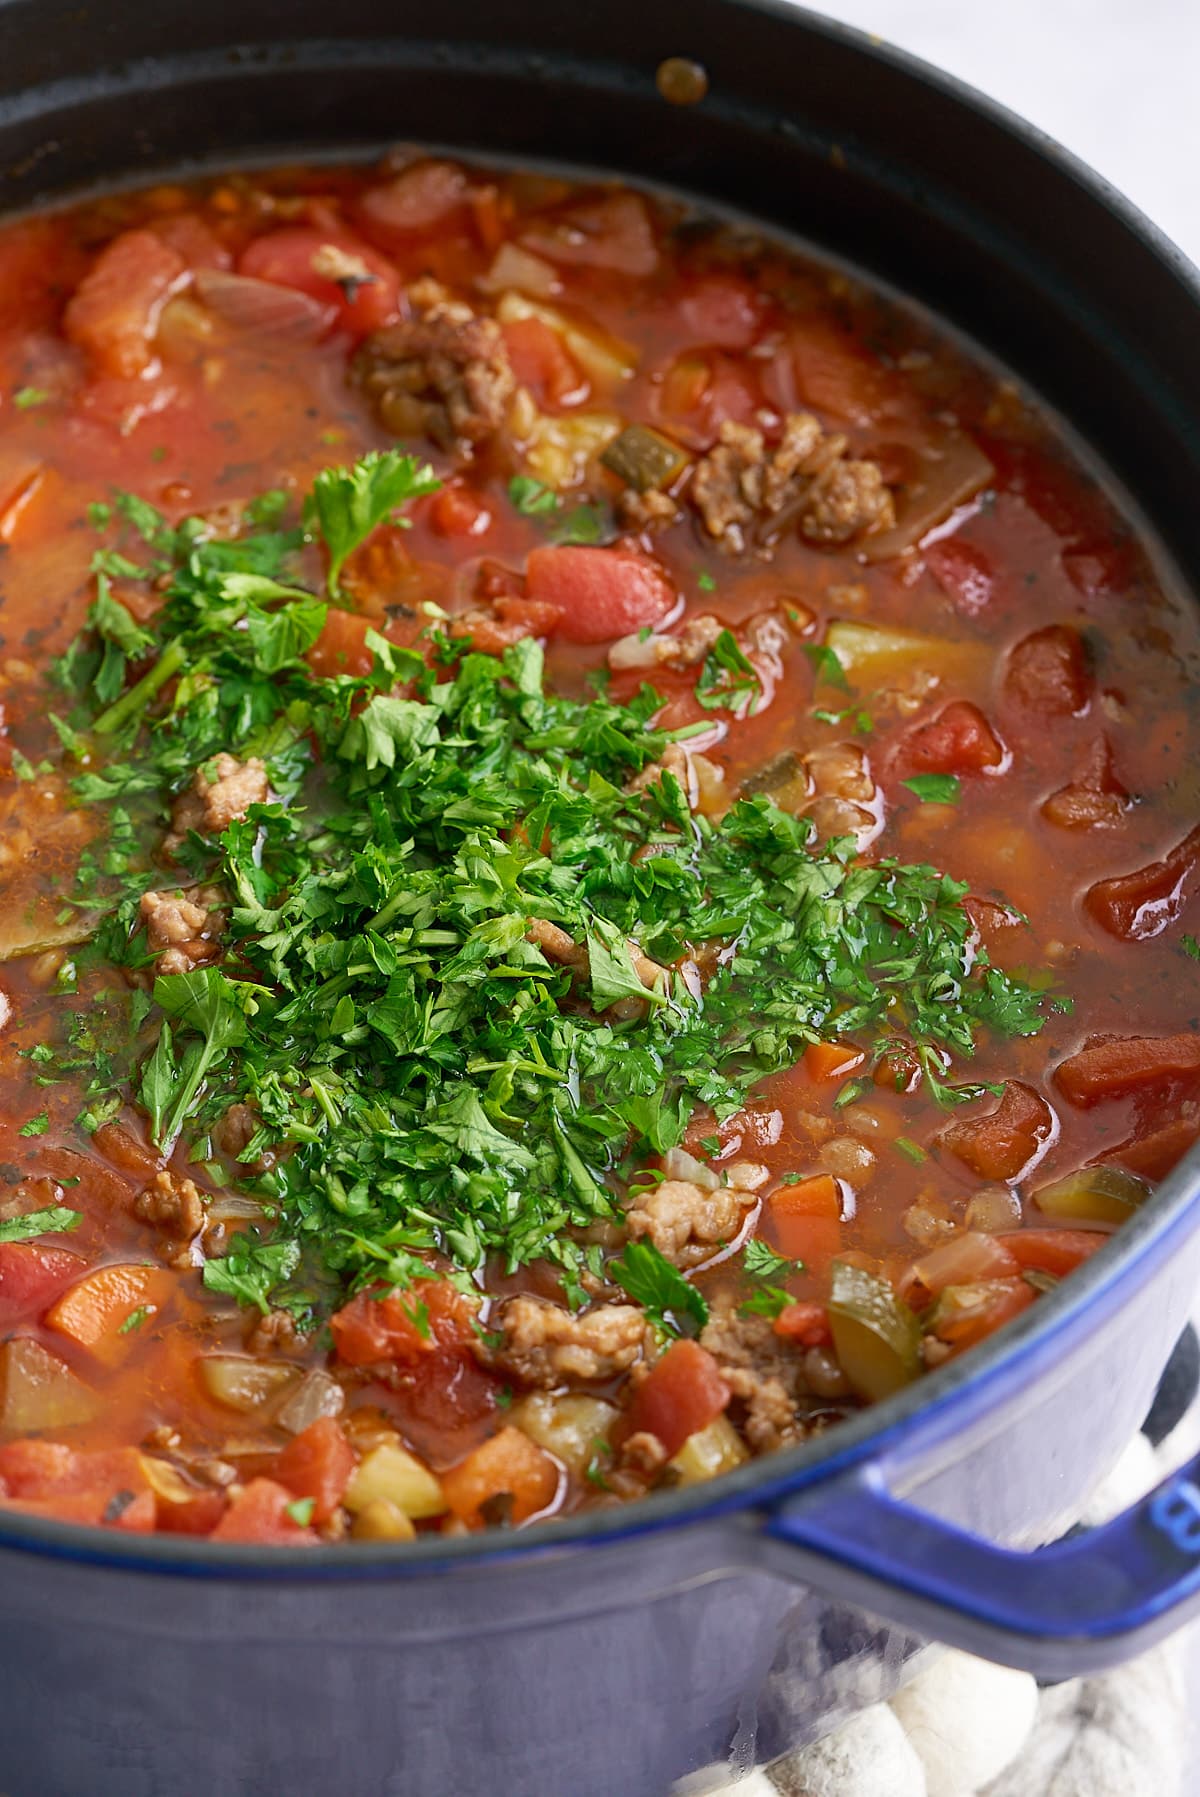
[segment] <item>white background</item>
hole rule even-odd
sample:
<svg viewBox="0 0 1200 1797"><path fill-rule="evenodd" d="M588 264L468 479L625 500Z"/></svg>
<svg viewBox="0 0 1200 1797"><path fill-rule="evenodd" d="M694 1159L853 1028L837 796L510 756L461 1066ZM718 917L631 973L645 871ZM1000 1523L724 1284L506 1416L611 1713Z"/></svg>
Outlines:
<svg viewBox="0 0 1200 1797"><path fill-rule="evenodd" d="M1125 193L1200 264L1200 0L835 0L812 8L892 42L955 74L1034 122L1090 164Z"/></svg>

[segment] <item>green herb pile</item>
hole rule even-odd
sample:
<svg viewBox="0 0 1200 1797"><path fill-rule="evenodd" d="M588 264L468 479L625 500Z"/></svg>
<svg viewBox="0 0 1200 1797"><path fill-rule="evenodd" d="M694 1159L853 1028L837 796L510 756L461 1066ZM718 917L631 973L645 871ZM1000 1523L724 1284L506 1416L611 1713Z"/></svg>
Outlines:
<svg viewBox="0 0 1200 1797"><path fill-rule="evenodd" d="M670 772L630 789L673 739L652 724L661 702L649 687L627 704L547 693L539 645L524 640L495 659L432 630L418 652L369 636L375 666L367 677L315 678L303 659L325 624L327 599L298 585L301 559L323 537L334 598L345 559L392 510L434 483L412 459L394 453L320 476L300 529L282 529L282 496L260 500L238 540L216 540L198 519L171 530L150 507L125 495L93 521L132 528L149 550L101 549L90 624L58 666L74 707L56 726L78 763L77 798L107 808L103 851L86 858L74 903L105 915L88 953L108 1003L38 1070L47 1079L90 1067L90 1127L134 1097L164 1148L181 1137L196 1162L213 1155L209 1131L234 1099L251 1105L261 1125L240 1158L267 1221L205 1267L205 1283L251 1304L286 1304L303 1316L376 1279L406 1284L436 1249L471 1273L493 1252L512 1265L545 1255L560 1265L569 1295L601 1252L577 1241L590 1224L620 1214L619 1196L649 1158L678 1144L697 1109L727 1117L765 1075L792 1065L809 1040L849 1035L881 1052L899 1038L912 1044L934 1091L949 1103L980 1090L948 1078L983 1029L1029 1035L1041 1026L1037 993L974 956L963 886L927 866L857 865L848 841L813 848L807 825L759 795L738 801L718 823L694 815ZM221 961L120 997L107 965L150 966L136 907L147 887L221 886L229 920ZM191 836L170 872L151 858L171 800L218 751L265 760L275 797L210 841ZM556 966L528 937L536 919L551 921L587 950L586 970ZM166 588L162 607L144 627L113 596L108 582L137 576ZM709 674L705 698L739 695L746 676L733 648ZM635 972L629 941L667 970L650 991ZM702 993L674 967L693 954L705 970ZM246 1171L268 1149L276 1152L267 1172Z"/></svg>

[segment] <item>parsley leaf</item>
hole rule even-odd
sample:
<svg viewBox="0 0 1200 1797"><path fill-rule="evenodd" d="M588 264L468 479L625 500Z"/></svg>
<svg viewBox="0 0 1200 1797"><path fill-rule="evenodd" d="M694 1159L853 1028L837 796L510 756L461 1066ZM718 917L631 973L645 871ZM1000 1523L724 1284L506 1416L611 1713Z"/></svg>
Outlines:
<svg viewBox="0 0 1200 1797"><path fill-rule="evenodd" d="M202 1279L207 1290L236 1298L239 1303L256 1306L264 1315L269 1311L272 1292L294 1272L300 1260L299 1244L290 1239L274 1242L263 1242L252 1231L244 1231L234 1237L227 1255L219 1259L209 1259L205 1263Z"/></svg>
<svg viewBox="0 0 1200 1797"><path fill-rule="evenodd" d="M1194 935L1189 933L1183 935L1180 940L1180 946L1184 953L1193 960L1200 961L1200 945Z"/></svg>
<svg viewBox="0 0 1200 1797"><path fill-rule="evenodd" d="M508 492L510 501L518 512L525 516L545 516L555 514L561 503L557 492L530 476L516 475L509 481Z"/></svg>
<svg viewBox="0 0 1200 1797"><path fill-rule="evenodd" d="M700 1329L708 1322L708 1306L701 1292L648 1240L635 1240L627 1243L621 1256L608 1261L608 1272L633 1299L644 1307L653 1322L673 1335L681 1332L677 1318L688 1318Z"/></svg>
<svg viewBox="0 0 1200 1797"><path fill-rule="evenodd" d="M51 396L48 392L33 386L24 386L14 391L13 402L16 408L23 411L38 407L48 402Z"/></svg>
<svg viewBox="0 0 1200 1797"><path fill-rule="evenodd" d="M928 773L916 775L900 783L916 795L922 803L957 804L961 791L961 782L957 776L940 773Z"/></svg>
<svg viewBox="0 0 1200 1797"><path fill-rule="evenodd" d="M705 661L694 692L698 702L706 711L718 708L739 710L745 705L750 712L761 693L761 684L755 669L729 630L722 630Z"/></svg>
<svg viewBox="0 0 1200 1797"><path fill-rule="evenodd" d="M328 467L316 477L305 510L306 521L315 525L329 550L328 591L332 598L340 596L340 575L347 559L396 508L420 496L436 492L442 484L428 465L422 465L412 456L395 450L370 452L350 468Z"/></svg>
<svg viewBox="0 0 1200 1797"><path fill-rule="evenodd" d="M43 1234L67 1232L76 1228L82 1221L82 1213L68 1208L52 1206L0 1221L0 1243L8 1243L34 1239Z"/></svg>
<svg viewBox="0 0 1200 1797"><path fill-rule="evenodd" d="M300 1527L305 1528L311 1524L315 1508L315 1499L311 1496L295 1499L285 1506L285 1511L289 1518Z"/></svg>
<svg viewBox="0 0 1200 1797"><path fill-rule="evenodd" d="M42 1111L23 1125L18 1132L21 1137L36 1137L44 1134L48 1127L49 1121L48 1111Z"/></svg>

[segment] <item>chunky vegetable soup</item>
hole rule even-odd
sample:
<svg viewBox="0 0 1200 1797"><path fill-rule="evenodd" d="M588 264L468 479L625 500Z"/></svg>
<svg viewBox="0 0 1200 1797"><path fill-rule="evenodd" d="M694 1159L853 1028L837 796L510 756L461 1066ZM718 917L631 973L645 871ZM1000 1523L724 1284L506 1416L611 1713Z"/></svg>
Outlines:
<svg viewBox="0 0 1200 1797"><path fill-rule="evenodd" d="M1187 920L1200 877L1196 630L1122 519L1020 392L907 310L754 234L625 189L400 158L370 170L290 170L98 199L0 232L3 862L0 1201L0 1503L11 1513L294 1545L517 1526L699 1481L821 1431L990 1336L1093 1254L1200 1133L1199 948Z"/></svg>

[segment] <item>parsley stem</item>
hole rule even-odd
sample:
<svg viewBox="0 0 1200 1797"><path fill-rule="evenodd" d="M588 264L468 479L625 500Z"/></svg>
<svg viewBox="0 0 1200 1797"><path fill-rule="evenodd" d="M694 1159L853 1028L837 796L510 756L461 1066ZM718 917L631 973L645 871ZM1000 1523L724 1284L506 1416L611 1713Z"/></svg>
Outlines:
<svg viewBox="0 0 1200 1797"><path fill-rule="evenodd" d="M187 658L188 650L182 639L176 638L168 646L159 660L130 688L99 715L93 726L94 733L101 736L114 735L169 680L181 669Z"/></svg>

